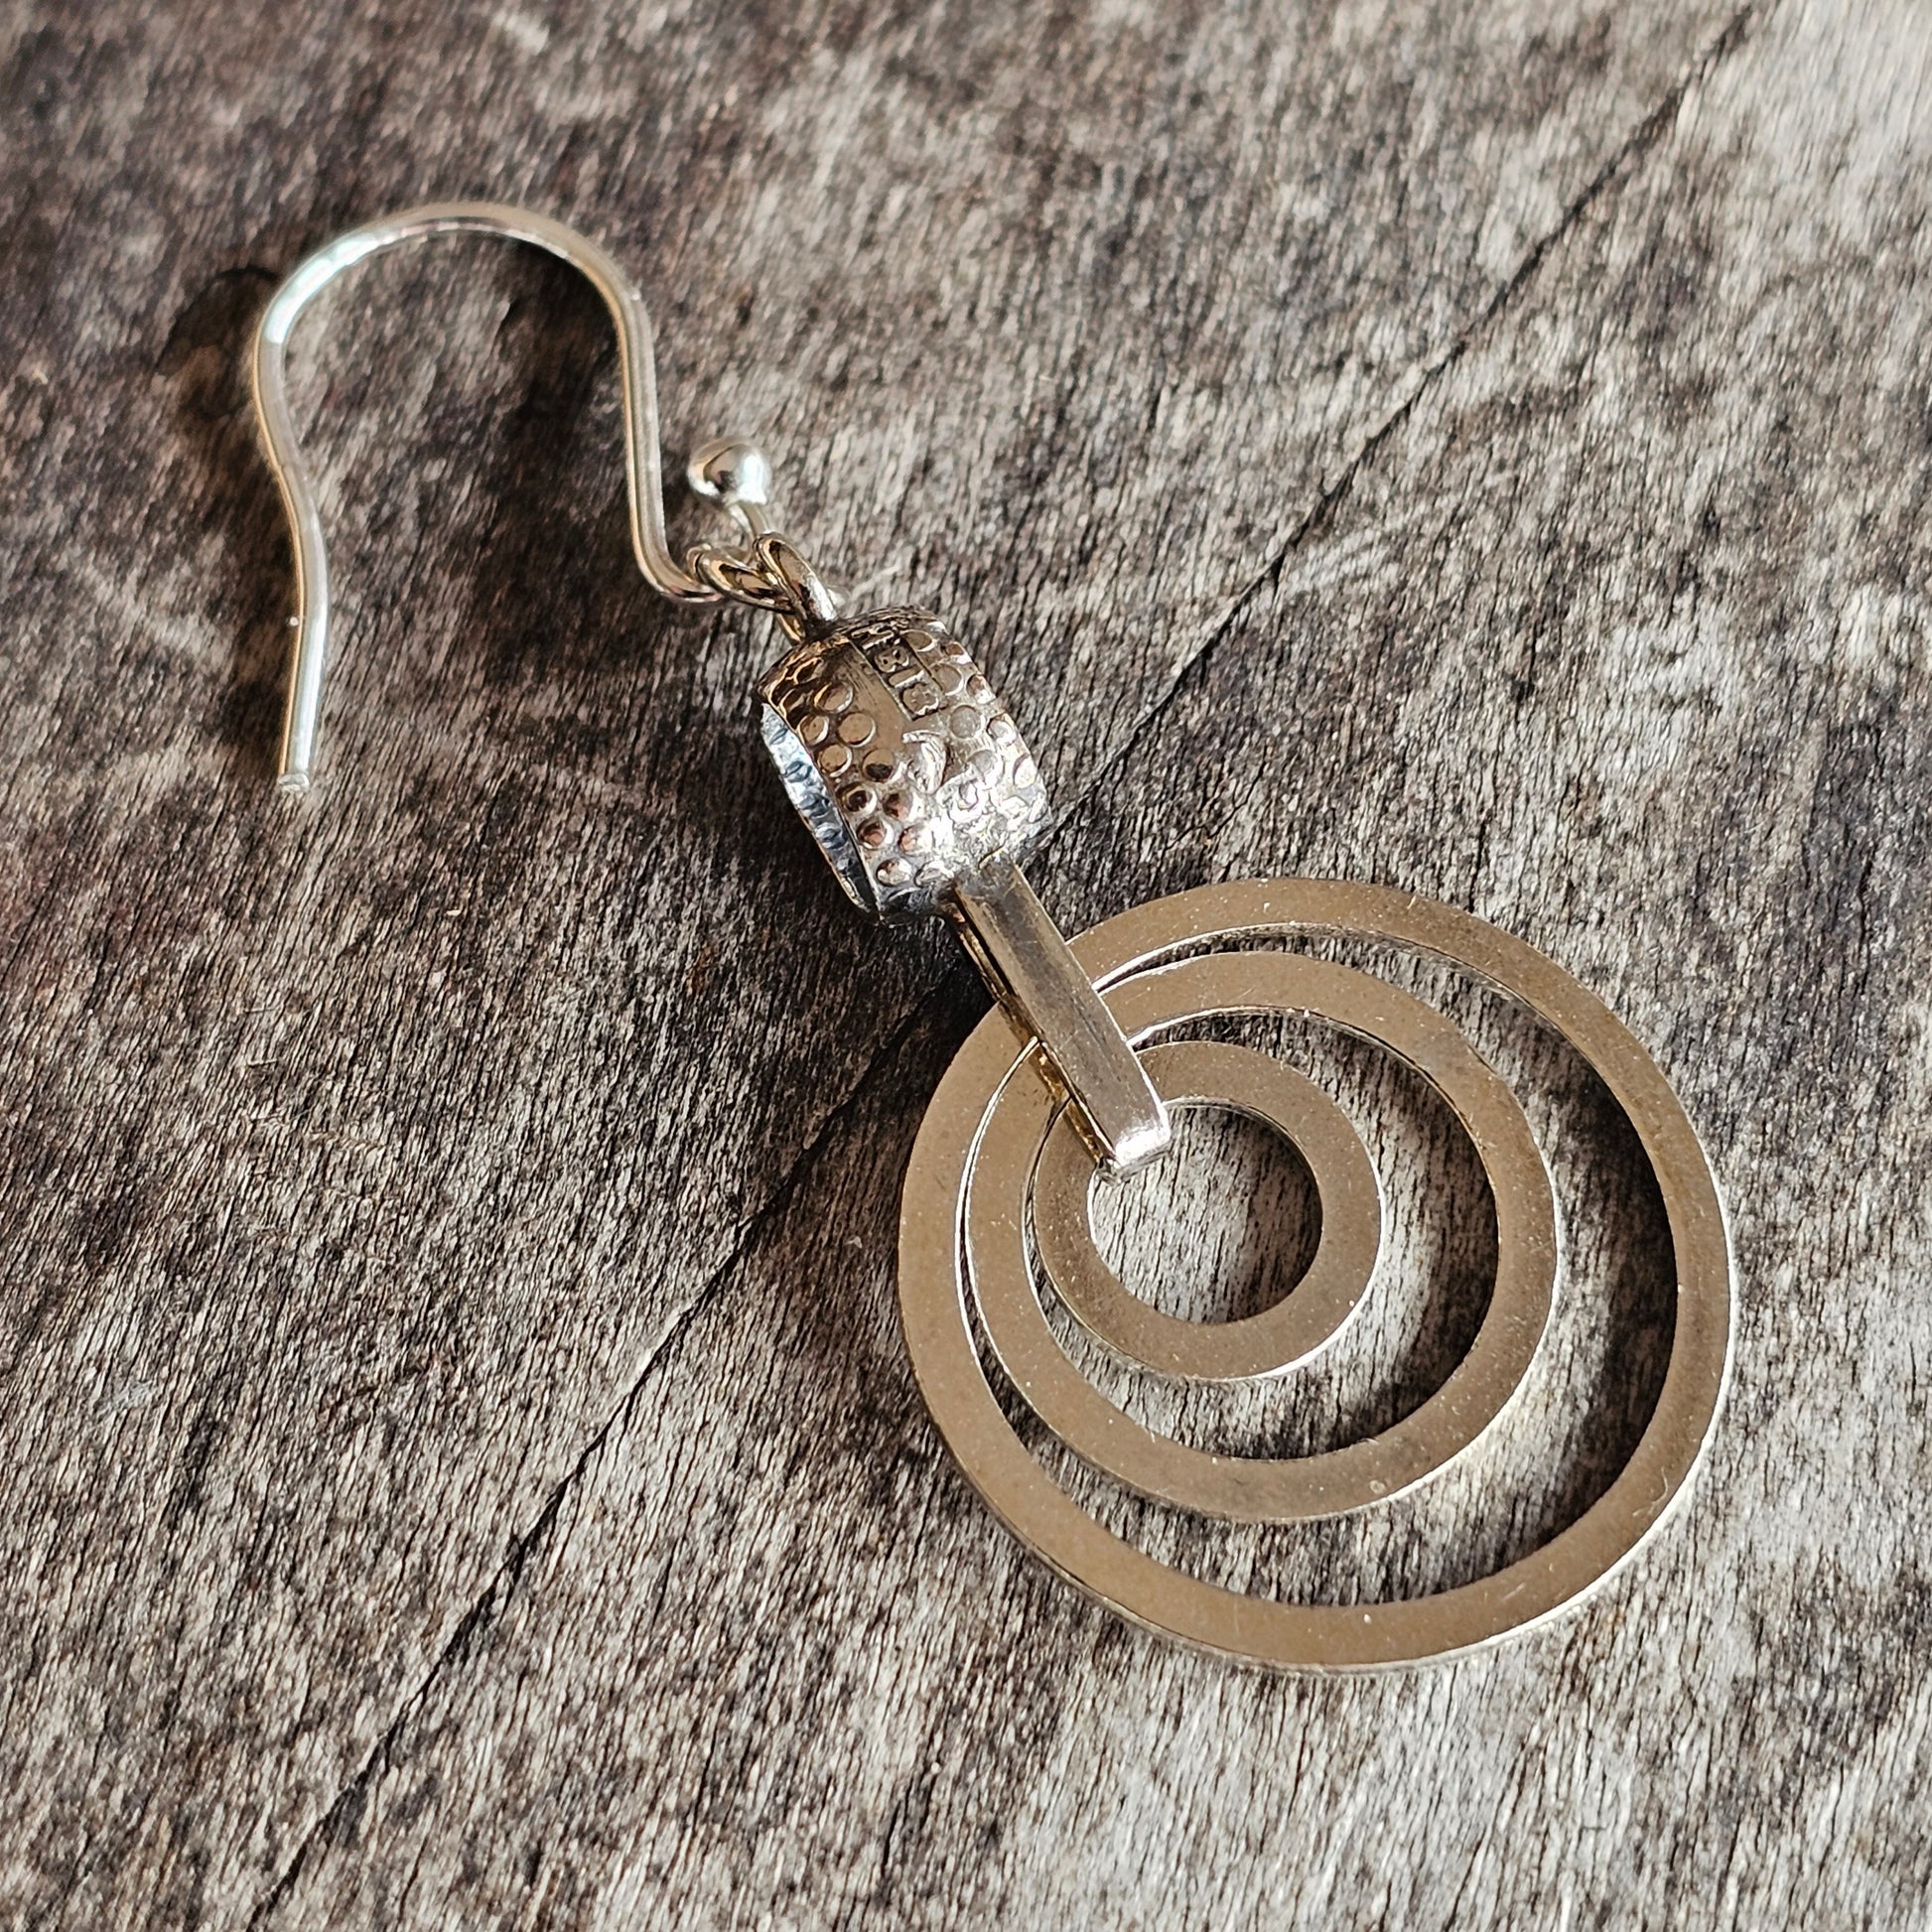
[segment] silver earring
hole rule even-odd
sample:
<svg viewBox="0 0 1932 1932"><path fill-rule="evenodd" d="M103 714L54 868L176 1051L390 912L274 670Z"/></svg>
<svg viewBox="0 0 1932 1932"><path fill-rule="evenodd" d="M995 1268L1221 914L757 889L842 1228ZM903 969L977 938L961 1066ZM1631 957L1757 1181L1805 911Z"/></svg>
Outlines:
<svg viewBox="0 0 1932 1932"><path fill-rule="evenodd" d="M1019 870L1049 818L1037 770L1013 719L946 622L919 608L844 614L803 554L769 519L769 465L749 444L713 442L692 455L688 481L733 519L734 539L672 554L664 525L650 325L640 298L610 255L570 228L510 207L454 203L420 207L348 232L302 262L269 303L253 347L255 408L295 540L298 612L279 782L300 792L312 781L329 640L327 548L286 401L285 347L304 306L342 271L376 251L440 232L487 233L538 245L584 272L608 306L619 335L632 545L645 580L677 604L741 603L774 616L790 645L759 686L762 736L793 804L854 903L889 921L937 913L951 921L998 1002L944 1074L911 1148L900 1218L899 1301L910 1360L934 1421L965 1473L1010 1529L1066 1579L1138 1623L1231 1658L1279 1668L1358 1669L1453 1654L1493 1642L1571 1607L1630 1558L1682 1494L1703 1453L1727 1380L1732 1311L1728 1231L1708 1161L1672 1088L1636 1039L1596 998L1541 953L1470 914L1372 884L1291 879L1205 887L1131 908L1067 943ZM1540 1549L1475 1582L1416 1599L1318 1606L1244 1595L1163 1563L1105 1527L1054 1481L1008 1421L974 1327L1012 1390L1083 1462L1143 1496L1223 1521L1280 1524L1342 1515L1414 1489L1469 1450L1502 1415L1532 1364L1550 1314L1561 1255L1552 1185L1520 1103L1449 1020L1385 979L1268 942L1337 934L1436 954L1510 995L1570 1040L1624 1112L1653 1170L1672 1237L1677 1282L1670 1359L1654 1412L1623 1469L1585 1514ZM1364 1145L1336 1105L1294 1068L1245 1046L1162 1036L1200 1019L1285 1013L1310 1016L1378 1044L1425 1077L1450 1106L1482 1158L1494 1203L1498 1258L1494 1293L1468 1353L1435 1394L1379 1435L1298 1459L1213 1455L1144 1427L1090 1382L1052 1332L1041 1279L1091 1337L1136 1370L1184 1382L1245 1383L1286 1374L1330 1344L1366 1293L1382 1240L1381 1191ZM1153 1161L1169 1149L1173 1106L1224 1106L1272 1123L1302 1152L1315 1180L1322 1218L1315 1258L1292 1295L1260 1314L1215 1325L1175 1320L1130 1296L1097 1254L1089 1215L1095 1183Z"/></svg>

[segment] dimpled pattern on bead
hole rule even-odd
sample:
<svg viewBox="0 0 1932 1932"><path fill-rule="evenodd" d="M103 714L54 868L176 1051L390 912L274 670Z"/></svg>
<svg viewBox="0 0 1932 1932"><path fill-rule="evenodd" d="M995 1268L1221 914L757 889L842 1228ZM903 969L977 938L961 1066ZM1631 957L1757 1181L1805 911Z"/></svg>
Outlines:
<svg viewBox="0 0 1932 1932"><path fill-rule="evenodd" d="M847 620L793 647L760 683L760 693L781 729L765 733L795 803L852 897L865 908L894 919L930 913L955 881L972 878L996 858L1018 858L1047 822L1047 805L1037 769L1015 724L964 646L931 612L894 608Z"/></svg>

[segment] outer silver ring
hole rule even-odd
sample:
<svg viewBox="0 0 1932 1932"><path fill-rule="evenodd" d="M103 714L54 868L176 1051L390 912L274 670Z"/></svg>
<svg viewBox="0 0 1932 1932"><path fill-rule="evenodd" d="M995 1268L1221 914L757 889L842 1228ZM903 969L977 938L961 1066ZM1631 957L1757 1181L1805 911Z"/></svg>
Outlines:
<svg viewBox="0 0 1932 1932"><path fill-rule="evenodd" d="M1623 1564L1681 1495L1701 1456L1726 1384L1732 1314L1727 1232L1712 1173L1683 1109L1655 1064L1603 1004L1542 954L1471 915L1384 888L1329 881L1270 881L1205 888L1132 909L1075 940L1074 953L1119 1012L1178 954L1233 940L1330 932L1406 945L1450 959L1507 992L1564 1034L1594 1069L1631 1122L1656 1175L1673 1239L1678 1280L1672 1352L1654 1415L1622 1471L1589 1511L1533 1554L1479 1581L1419 1599L1347 1606L1295 1604L1242 1595L1161 1564L1099 1524L1053 1483L1007 1422L978 1355L968 1312L967 1237L987 1238L996 1209L1024 1217L1025 1197L980 1203L968 1231L969 1191L983 1180L982 1165L1030 1177L1052 1109L1026 1110L1032 1145L1005 1124L1004 1099L1036 1083L1005 1017L994 1013L970 1036L941 1081L914 1142L900 1223L900 1308L914 1372L939 1430L967 1475L1008 1527L1063 1576L1134 1621L1203 1648L1273 1668L1340 1670L1413 1662L1482 1647L1574 1604ZM1215 953L1217 962L1272 956Z"/></svg>

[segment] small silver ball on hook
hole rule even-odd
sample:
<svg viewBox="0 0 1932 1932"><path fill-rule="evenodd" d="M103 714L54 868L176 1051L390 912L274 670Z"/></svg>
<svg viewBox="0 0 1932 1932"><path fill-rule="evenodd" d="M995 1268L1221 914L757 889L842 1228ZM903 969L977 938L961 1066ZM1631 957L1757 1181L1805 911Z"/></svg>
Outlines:
<svg viewBox="0 0 1932 1932"><path fill-rule="evenodd" d="M772 478L769 461L757 446L738 438L722 437L707 440L691 452L686 468L686 478L694 492L732 511L743 505L764 507L769 501Z"/></svg>

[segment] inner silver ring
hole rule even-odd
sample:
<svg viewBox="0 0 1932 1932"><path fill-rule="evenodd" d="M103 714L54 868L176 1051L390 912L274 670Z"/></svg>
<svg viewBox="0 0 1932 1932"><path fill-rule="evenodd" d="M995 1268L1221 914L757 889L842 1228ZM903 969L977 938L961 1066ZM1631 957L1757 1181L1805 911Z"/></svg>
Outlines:
<svg viewBox="0 0 1932 1932"><path fill-rule="evenodd" d="M1139 1057L1168 1106L1213 1105L1241 1113L1274 1129L1307 1163L1321 1210L1316 1252L1303 1276L1286 1296L1259 1314L1208 1324L1169 1315L1131 1293L1097 1251L1090 1209L1101 1173L1089 1149L1064 1109L1046 1138L1034 1181L1033 1224L1038 1261L1061 1301L1095 1339L1133 1366L1175 1379L1231 1383L1274 1377L1307 1362L1336 1338L1369 1285L1382 1239L1382 1202L1373 1164L1347 1115L1307 1075L1268 1054L1237 1044L1187 1039L1147 1046Z"/></svg>

